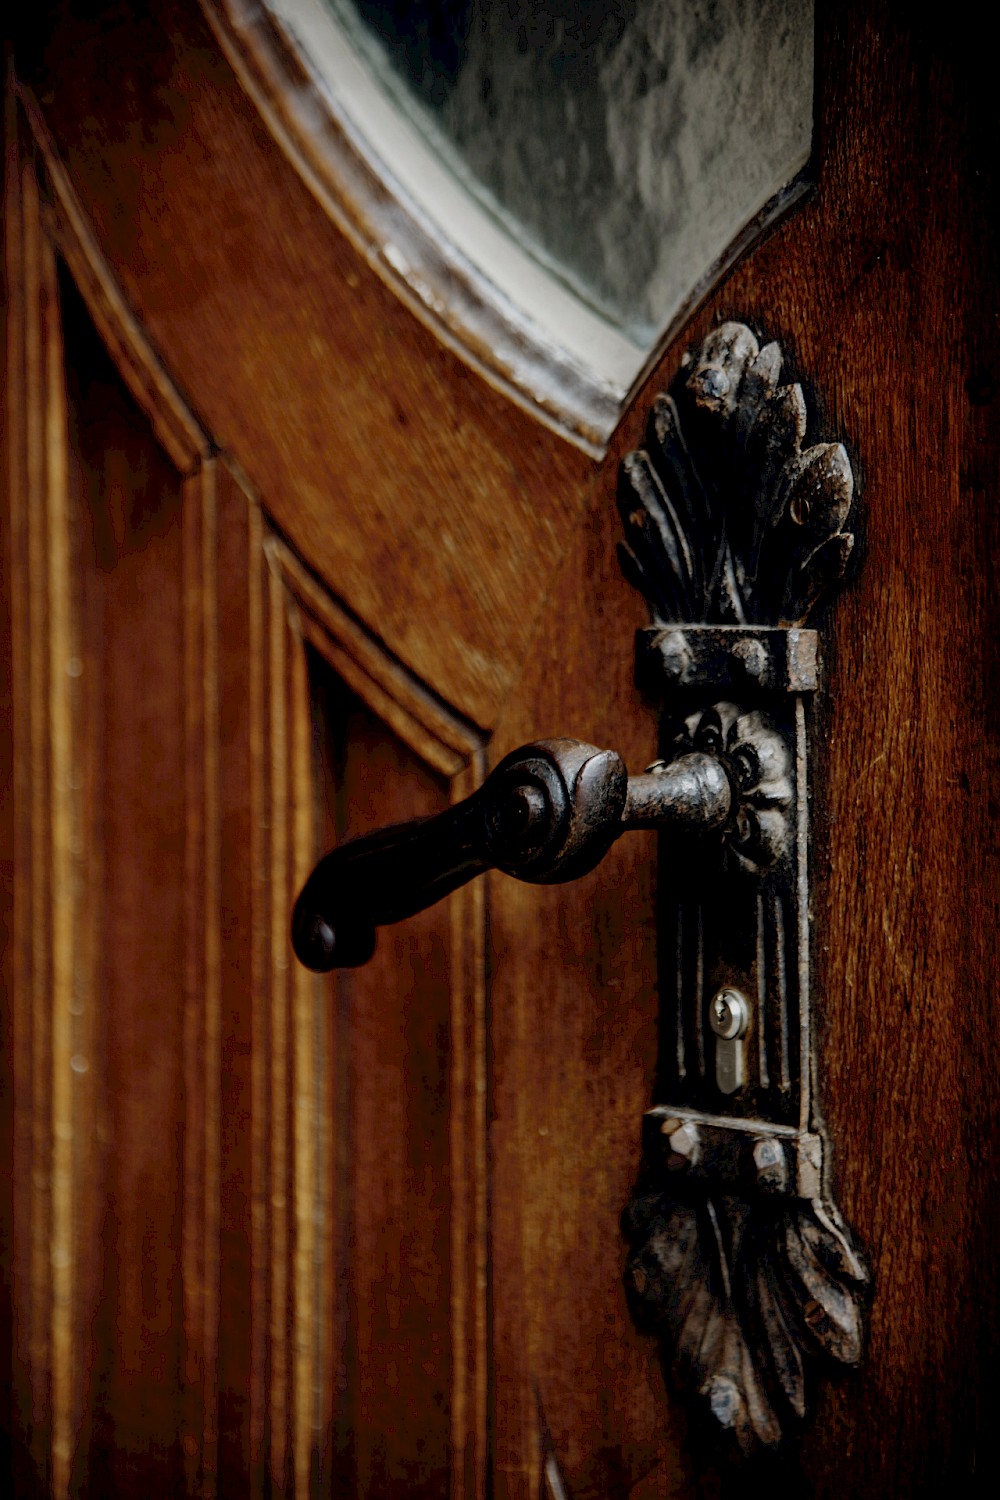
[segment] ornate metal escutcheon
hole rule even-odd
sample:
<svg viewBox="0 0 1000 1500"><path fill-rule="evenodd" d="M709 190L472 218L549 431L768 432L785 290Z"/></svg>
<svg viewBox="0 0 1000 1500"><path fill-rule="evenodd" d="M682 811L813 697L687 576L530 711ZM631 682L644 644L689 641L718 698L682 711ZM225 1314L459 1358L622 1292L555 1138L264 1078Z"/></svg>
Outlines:
<svg viewBox="0 0 1000 1500"><path fill-rule="evenodd" d="M818 636L804 625L812 606L842 575L854 541L847 529L854 482L845 448L831 442L803 448L807 410L798 384L781 385L778 345L759 346L749 328L728 322L710 336L650 414L647 447L624 460L619 499L626 539L621 548L623 570L648 599L654 622L637 639L638 679L661 708L664 764L696 748L721 758L742 801L720 836L691 846L679 878L675 861L661 860L661 1102L646 1115L641 1176L623 1222L630 1245L626 1284L637 1322L662 1336L665 1362L679 1385L704 1400L711 1419L735 1435L742 1449L773 1444L806 1412L811 1364L858 1362L868 1272L830 1196L825 1148L814 1099L815 1054L810 991L809 846L809 703L819 675Z"/></svg>
<svg viewBox="0 0 1000 1500"><path fill-rule="evenodd" d="M832 1200L814 1093L815 1055L810 989L809 850L809 703L819 678L818 637L805 623L814 604L842 577L851 549L852 471L841 444L804 446L807 410L798 384L780 384L781 352L738 323L725 323L686 360L671 391L653 404L646 447L624 459L620 484L623 570L648 600L653 622L637 636L637 681L661 711L661 759L631 778L618 755L569 738L537 742L507 756L472 797L434 818L389 828L339 847L319 862L296 903L292 937L299 959L318 971L363 963L373 954L377 927L418 911L491 866L536 884L568 881L593 869L620 835L635 827L660 829L661 1046L658 1101L644 1118L641 1174L623 1220L629 1251L625 1285L637 1323L660 1337L668 1370L743 1450L774 1445L806 1412L813 1366L859 1360L868 1271Z"/></svg>

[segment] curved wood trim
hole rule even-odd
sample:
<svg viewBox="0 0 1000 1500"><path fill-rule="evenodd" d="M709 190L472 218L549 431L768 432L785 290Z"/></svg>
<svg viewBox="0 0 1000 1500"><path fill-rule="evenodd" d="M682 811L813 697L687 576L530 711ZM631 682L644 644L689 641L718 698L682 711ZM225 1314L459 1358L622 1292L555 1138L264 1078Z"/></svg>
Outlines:
<svg viewBox="0 0 1000 1500"><path fill-rule="evenodd" d="M602 456L629 394L626 388L598 379L555 345L451 244L437 235L382 176L348 121L340 117L318 88L296 44L258 0L198 0L223 53L270 132L326 212L391 289L434 334L501 392L596 457Z"/></svg>
<svg viewBox="0 0 1000 1500"><path fill-rule="evenodd" d="M18 1349L31 1399L24 1411L32 1460L60 1497L72 1488L87 1366L80 1319L93 1277L94 1178L103 1117L99 1098L101 1049L93 1005L79 1000L98 991L96 890L101 886L99 843L90 824L82 769L94 755L93 725L81 707L77 681L89 668L76 591L77 525L74 504L59 263L64 261L128 391L173 465L183 498L182 547L188 582L202 565L202 521L214 514L213 446L166 375L105 264L31 100L9 77L5 97L7 160L4 226L9 301L6 412L12 610L14 790L17 824L11 1005L16 1045L13 1067L20 1102L14 1122L16 1199L14 1260L19 1287L16 1317L27 1331ZM182 1061L190 1108L181 1248L182 1320L188 1343L185 1395L196 1455L209 1452L216 1421L211 1371L216 1351L217 1281L201 1272L217 1231L217 1051L200 1043L218 1032L218 819L213 798L218 730L212 715L215 666L205 644L215 597L199 576L184 598L183 645L190 708L181 772L190 808L187 845L189 909L183 951L184 1035Z"/></svg>
<svg viewBox="0 0 1000 1500"><path fill-rule="evenodd" d="M79 1324L79 1288L94 1247L90 1181L70 1147L92 1150L102 1055L89 1017L73 1022L73 953L97 942L75 836L82 793L70 771L84 758L69 663L80 655L69 580L75 543L67 491L68 436L57 265L64 263L127 390L178 473L181 517L185 895L179 1058L185 1113L179 1255L182 1295L185 1493L215 1493L219 1473L241 1462L257 1477L309 1486L317 1401L331 1399L325 1356L324 1288L318 1280L316 1214L323 1146L322 1053L315 1044L316 984L286 957L291 901L315 851L309 801L310 714L304 646L311 643L378 718L447 782L452 801L463 801L484 779L486 738L404 667L269 529L256 496L185 403L107 264L29 90L12 83L6 95L5 253L9 285L7 427L11 518L17 864L11 994L18 1099L15 1136L19 1357L27 1373L16 1411L40 1471L63 1496L86 1457L80 1432L90 1410ZM482 1497L486 1486L488 1357L485 892L481 884L455 894L449 915L450 1118L451 1244L451 1432L453 1491ZM221 1082L247 1042L252 1042L241 1066L252 1098L247 1180L250 1185L248 1448L220 1429L220 1405L239 1345L225 1335L218 1251L227 1229L227 1105ZM247 869L233 882L226 870L226 781L242 771L249 775ZM238 969L240 1022L232 1016L233 892L249 892L251 1019L247 1020L246 969ZM223 727L239 693L246 694L242 734L230 743ZM77 1075L73 1051L95 1062Z"/></svg>
<svg viewBox="0 0 1000 1500"><path fill-rule="evenodd" d="M486 894L482 880L461 888L450 896L450 1079L451 1285L450 1289L452 1493L481 1499L486 1493L489 1344L486 1301L488 1193L486 1094L487 1088ZM269 532L260 544L267 571L268 616L282 643L270 675L270 721L282 716L281 743L303 743L308 715L303 692L295 714L285 707L286 681L306 675L304 645L311 645L348 687L417 756L447 782L451 804L464 800L483 783L487 757L484 737L432 694L321 585L281 539ZM297 1040L308 1033L323 982L296 965L280 977L290 986L297 1019L289 1034ZM296 880L277 916L275 942L285 943ZM309 841L301 839L294 863L300 881ZM286 1381L272 1414L292 1400ZM288 1029L287 1018L279 1017L272 1030ZM277 779L285 786L293 772L287 768ZM278 1086L287 1092L292 1084L283 1073ZM282 812L272 807L267 819L274 824ZM301 765L296 775L300 785L309 779ZM279 1327L271 1340L277 1347L283 1335ZM299 1065L299 1077L307 1077L310 1067ZM307 1474L306 1455L298 1469Z"/></svg>
<svg viewBox="0 0 1000 1500"><path fill-rule="evenodd" d="M353 692L438 774L453 778L472 763L481 764L485 742L482 734L429 691L409 670L395 660L387 650L311 573L285 542L271 533L262 546L271 569L280 577L299 615L299 628L304 638L314 645Z"/></svg>
<svg viewBox="0 0 1000 1500"><path fill-rule="evenodd" d="M212 453L212 442L171 379L109 269L30 90L15 81L14 89L43 168L41 213L47 234L66 264L125 385L151 425L160 443L182 476L189 474Z"/></svg>
<svg viewBox="0 0 1000 1500"><path fill-rule="evenodd" d="M225 58L271 133L325 211L388 286L435 335L496 388L554 430L599 459L632 397L667 347L724 275L812 189L811 163L765 205L705 272L643 360L640 350L629 378L602 378L559 344L442 234L430 225L374 157L354 126L317 84L302 48L261 0L198 0Z"/></svg>

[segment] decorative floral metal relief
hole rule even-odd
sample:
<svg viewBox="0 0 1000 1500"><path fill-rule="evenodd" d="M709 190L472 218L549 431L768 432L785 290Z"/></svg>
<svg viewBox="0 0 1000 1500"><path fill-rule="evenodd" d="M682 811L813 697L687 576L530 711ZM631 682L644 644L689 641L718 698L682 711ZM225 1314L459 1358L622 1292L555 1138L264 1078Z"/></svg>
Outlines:
<svg viewBox="0 0 1000 1500"><path fill-rule="evenodd" d="M741 797L729 825L691 849L687 861L661 860L662 1032L658 1103L646 1116L642 1170L623 1223L630 1248L625 1282L637 1323L662 1338L665 1367L745 1449L775 1443L807 1410L812 1367L857 1363L869 1273L831 1198L812 1094L813 1037L809 985L808 808L808 700L818 681L817 638L804 624L812 607L842 576L851 551L852 470L840 443L804 445L808 415L800 386L781 383L781 352L739 323L725 323L683 365L674 389L653 404L646 447L624 459L619 500L626 536L620 550L624 572L649 601L654 624L637 638L638 678L662 706L662 766L695 748L720 757Z"/></svg>
<svg viewBox="0 0 1000 1500"><path fill-rule="evenodd" d="M659 829L661 1032L657 1099L645 1117L643 1166L623 1223L630 1247L626 1281L636 1318L662 1339L666 1365L743 1449L774 1444L806 1413L812 1370L824 1362L851 1366L860 1356L868 1271L832 1200L812 1089L815 1060L810 989L808 702L819 681L818 637L804 622L820 596L841 578L851 550L852 473L841 444L804 445L808 418L800 387L781 383L781 352L735 322L714 331L652 411L647 447L624 460L619 498L625 527L622 565L649 601L654 623L637 634L637 678L661 707L661 756L645 773L631 776L618 753L565 737L532 742L508 754L473 795L431 818L380 830L337 847L318 862L295 903L292 940L301 962L319 971L368 962L381 926L403 920L489 868L541 885L572 880L596 868L616 840L631 829ZM553 1453L545 1462L551 1488L559 1477Z"/></svg>
<svg viewBox="0 0 1000 1500"><path fill-rule="evenodd" d="M802 624L824 590L841 579L853 546L853 536L844 530L853 500L853 473L842 443L821 443L803 449L808 414L799 384L780 385L782 355L774 341L760 349L753 333L741 323L726 323L710 335L694 359L688 358L676 394L658 396L651 413L647 447L625 457L619 503L627 540L619 548L624 572L649 601L654 622L784 625Z"/></svg>

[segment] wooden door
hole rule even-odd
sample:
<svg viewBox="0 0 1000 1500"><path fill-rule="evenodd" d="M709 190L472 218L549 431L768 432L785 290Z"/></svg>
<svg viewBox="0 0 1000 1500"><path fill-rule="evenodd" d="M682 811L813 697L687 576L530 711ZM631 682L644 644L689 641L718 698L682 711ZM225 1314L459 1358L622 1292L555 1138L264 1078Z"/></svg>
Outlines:
<svg viewBox="0 0 1000 1500"><path fill-rule="evenodd" d="M996 1149L993 639L997 379L992 107L975 37L922 26L892 7L826 7L820 18L816 192L713 291L638 393L601 458L583 451L489 384L394 295L276 142L197 6L159 0L145 8L56 6L15 41L5 117L7 341L3 603L5 921L2 1104L3 1419L14 1494L681 1497L768 1480L785 1493L911 1496L973 1491L995 1471L986 1390L996 1355ZM642 1114L652 1101L661 1026L654 836L635 834L578 884L537 890L492 876L384 935L372 965L324 982L296 966L287 940L291 900L315 856L333 841L461 799L507 750L541 735L570 734L617 749L636 770L656 755L657 723L633 685L633 634L647 616L616 565L615 475L686 347L727 316L777 338L814 392L822 436L845 437L861 480L860 564L828 629L815 804L814 983L822 1026L819 1083L842 1209L870 1255L875 1284L860 1371L819 1387L811 1420L780 1460L735 1476L691 1445L686 1405L664 1388L656 1345L633 1329L622 1289L621 1215L638 1168Z"/></svg>

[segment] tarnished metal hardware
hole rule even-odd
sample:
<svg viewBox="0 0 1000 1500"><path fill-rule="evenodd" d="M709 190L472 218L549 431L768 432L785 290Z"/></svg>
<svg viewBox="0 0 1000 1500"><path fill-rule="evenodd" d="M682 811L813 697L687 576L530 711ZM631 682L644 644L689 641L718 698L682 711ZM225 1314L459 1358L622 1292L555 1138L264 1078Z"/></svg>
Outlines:
<svg viewBox="0 0 1000 1500"><path fill-rule="evenodd" d="M537 884L567 881L593 870L621 834L638 827L659 829L661 1048L657 1073L661 1096L646 1118L640 1177L623 1221L630 1248L625 1284L638 1322L661 1337L666 1365L742 1448L775 1444L806 1411L808 1366L821 1360L852 1365L859 1357L868 1271L831 1199L813 1089L816 1072L810 979L809 808L809 703L820 682L818 636L804 621L814 604L842 575L854 541L847 525L853 497L852 467L841 444L804 445L807 412L799 386L780 384L781 353L738 323L716 328L653 407L646 448L626 456L621 469L622 567L649 602L653 623L636 634L636 680L661 710L660 758L642 775L629 777L620 756L573 739L538 741L507 756L472 797L436 817L380 831L336 849L318 864L296 903L292 938L298 958L317 971L364 963L374 951L376 928L421 910L489 867Z"/></svg>
<svg viewBox="0 0 1000 1500"><path fill-rule="evenodd" d="M566 883L594 869L620 835L632 829L657 828L685 841L708 835L753 843L745 828L754 816L760 778L742 776L731 748L704 740L679 747L673 757L649 772L630 778L619 755L573 739L555 739L528 744L505 758L472 797L434 817L383 829L338 847L319 862L299 896L293 916L293 944L299 960L316 971L361 965L373 955L378 926L399 921L430 905L487 869L496 868L529 883ZM768 754L765 730L756 724L747 726L740 742L765 761Z"/></svg>
<svg viewBox="0 0 1000 1500"><path fill-rule="evenodd" d="M731 1193L761 1193L811 1199L820 1196L823 1152L819 1134L758 1121L748 1122L721 1115L659 1106L647 1112L643 1127L643 1146L649 1161L661 1163L671 1173L683 1171L689 1184L697 1181Z"/></svg>
<svg viewBox="0 0 1000 1500"><path fill-rule="evenodd" d="M653 697L690 688L696 691L710 681L717 695L770 692L812 692L818 685L818 634L813 629L729 625L688 627L669 625L646 628L637 634L636 671L638 684Z"/></svg>
<svg viewBox="0 0 1000 1500"><path fill-rule="evenodd" d="M809 817L809 711L820 677L818 635L804 623L812 606L842 574L854 540L846 528L854 494L850 463L841 444L803 445L808 420L800 387L780 384L781 354L775 343L762 348L746 326L728 322L714 331L653 406L645 448L625 457L618 498L625 532L622 567L649 602L653 623L636 634L636 679L661 712L661 753L666 758L694 747L723 756L742 798L721 844L691 849L684 871L660 861L661 1038L659 1100L645 1120L642 1169L624 1223L630 1247L625 1285L638 1323L661 1337L666 1367L742 1449L775 1444L806 1412L808 1367L819 1360L852 1365L859 1357L868 1272L830 1197L813 1089L817 1074L810 972Z"/></svg>

